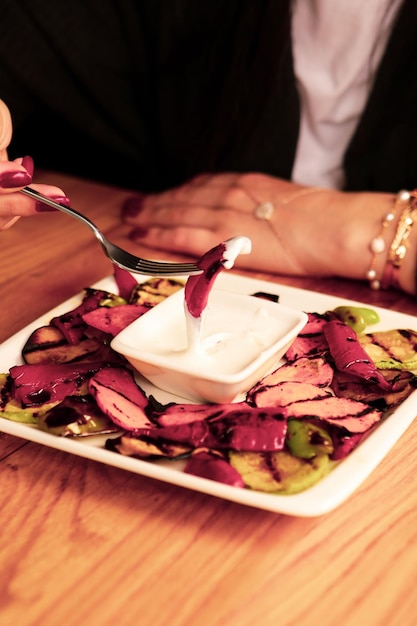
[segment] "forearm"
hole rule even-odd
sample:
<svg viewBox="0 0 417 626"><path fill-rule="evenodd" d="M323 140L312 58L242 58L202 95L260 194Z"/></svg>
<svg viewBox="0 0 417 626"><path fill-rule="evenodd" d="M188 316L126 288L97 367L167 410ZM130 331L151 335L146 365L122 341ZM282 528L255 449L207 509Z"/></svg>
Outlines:
<svg viewBox="0 0 417 626"><path fill-rule="evenodd" d="M382 230L383 218L392 211L396 200L395 194L340 191L301 186L290 182L261 174L243 174L229 173L201 177L174 190L130 200L124 211L124 220L135 227L131 237L154 247L198 255L231 236L244 235L252 239L252 255L238 260L238 265L252 269L290 275L338 276L359 280L368 280L369 268L374 269L377 280L382 278L390 247L395 235L400 214L399 210ZM409 251L404 259L398 276L400 288L411 293L415 292L414 277L417 248L417 225L408 238ZM371 251L371 243L382 231L383 249L376 253ZM264 215L258 207L268 207Z"/></svg>

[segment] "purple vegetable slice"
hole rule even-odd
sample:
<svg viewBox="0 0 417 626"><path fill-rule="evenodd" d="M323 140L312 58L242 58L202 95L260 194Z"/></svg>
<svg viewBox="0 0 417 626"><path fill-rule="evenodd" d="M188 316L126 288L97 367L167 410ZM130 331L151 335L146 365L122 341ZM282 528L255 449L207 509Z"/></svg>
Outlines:
<svg viewBox="0 0 417 626"><path fill-rule="evenodd" d="M248 405L244 402L237 403L217 404L177 404L175 403L169 404L156 412L152 413L152 420L160 426L178 426L192 422L203 420L212 420L225 417L230 413L234 413L238 410L247 411Z"/></svg>
<svg viewBox="0 0 417 626"><path fill-rule="evenodd" d="M286 363L261 379L248 393L248 399L261 388L268 386L273 386L279 383L292 381L309 383L321 387L328 387L332 382L334 371L330 364L321 356L313 356L309 357L301 357L293 361Z"/></svg>
<svg viewBox="0 0 417 626"><path fill-rule="evenodd" d="M298 403L296 402L282 408L282 413L287 419L294 418L301 418L308 419L315 418L336 426L342 427L351 433L361 433L368 430L382 418L382 412L364 403L354 400L346 398L330 397L325 397L315 400L309 400Z"/></svg>
<svg viewBox="0 0 417 626"><path fill-rule="evenodd" d="M332 383L332 388L336 396L354 399L364 402L377 408L384 411L391 409L398 405L410 395L417 387L417 379L416 375L408 371L385 370L381 373L391 384L391 389L386 391L381 389L379 385L351 375L348 373L336 371Z"/></svg>
<svg viewBox="0 0 417 626"><path fill-rule="evenodd" d="M216 450L227 450L231 449L238 450L269 451L280 450L284 445L287 428L287 421L277 409L260 409L248 407L246 410L240 408L216 419L210 420L200 420L183 424L139 430L135 434L153 439L179 443L195 448L203 447Z"/></svg>
<svg viewBox="0 0 417 626"><path fill-rule="evenodd" d="M54 317L50 320L50 324L60 329L68 342L71 344L77 344L85 333L86 325L81 315L98 307L103 299L108 298L114 298L114 295L101 290L90 289L86 289L84 297L80 305L70 311L58 316Z"/></svg>
<svg viewBox="0 0 417 626"><path fill-rule="evenodd" d="M190 276L187 280L185 287L185 300L186 308L192 317L196 318L200 318L206 307L209 295L216 277L222 269L230 269L233 265L236 258L239 254L248 254L251 250L251 243L249 239L245 237L234 237L216 246L203 255L197 262L197 265L204 270L203 274L195 276Z"/></svg>
<svg viewBox="0 0 417 626"><path fill-rule="evenodd" d="M196 450L189 459L183 472L230 485L235 487L244 488L245 485L241 476L237 470L231 466L229 462L225 457L214 451L206 450Z"/></svg>
<svg viewBox="0 0 417 626"><path fill-rule="evenodd" d="M51 402L62 401L66 396L80 394L87 380L101 368L105 367L105 362L94 362L51 364L27 364L14 366L9 370L13 383L13 397L24 407L36 406Z"/></svg>
<svg viewBox="0 0 417 626"><path fill-rule="evenodd" d="M128 369L110 367L100 371L89 380L89 391L95 399L101 410L117 425L121 428L128 431L140 429L147 429L153 426L148 417L146 411L149 403L145 394L135 382L132 372Z"/></svg>
<svg viewBox="0 0 417 626"><path fill-rule="evenodd" d="M328 316L315 313L307 313L308 320L306 325L296 338L286 353L285 356L288 361L292 361L300 358L326 354L328 350L327 342L323 334L323 329L328 320Z"/></svg>
<svg viewBox="0 0 417 626"><path fill-rule="evenodd" d="M138 283L137 279L128 271L124 269L114 265L113 271L113 275L115 280L119 295L128 302L134 289Z"/></svg>
<svg viewBox="0 0 417 626"><path fill-rule="evenodd" d="M258 407L284 407L295 402L303 402L307 400L315 400L320 398L332 396L333 395L330 389L322 388L310 383L294 381L284 381L272 386L268 386L260 387L255 393L251 395L251 402Z"/></svg>
<svg viewBox="0 0 417 626"><path fill-rule="evenodd" d="M348 373L378 385L382 390L391 390L392 386L377 369L369 356L359 342L356 332L349 326L344 323L337 320L330 320L323 328L323 332L329 347L330 353L338 370Z"/></svg>
<svg viewBox="0 0 417 626"><path fill-rule="evenodd" d="M135 304L123 304L113 307L100 307L82 315L82 319L86 324L95 328L113 337L131 323L140 317L150 309L147 306Z"/></svg>

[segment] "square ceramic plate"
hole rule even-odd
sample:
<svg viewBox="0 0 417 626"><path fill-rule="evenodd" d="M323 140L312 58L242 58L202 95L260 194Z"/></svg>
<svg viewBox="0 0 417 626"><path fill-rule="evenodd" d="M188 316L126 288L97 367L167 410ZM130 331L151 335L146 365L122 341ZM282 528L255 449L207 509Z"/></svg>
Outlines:
<svg viewBox="0 0 417 626"><path fill-rule="evenodd" d="M327 476L316 485L301 493L293 495L274 495L246 489L237 488L187 474L182 471L183 465L178 461L151 462L124 456L102 448L106 437L75 439L54 436L30 426L0 418L0 431L6 433L132 472L242 504L278 513L307 517L319 516L333 510L348 498L378 465L413 421L416 415L417 391L414 391L394 412L387 420L378 425L374 432L364 441ZM339 305L349 303L356 305L360 303L282 285L239 276L225 272L217 278L214 289L233 291L237 293L252 294L256 292L265 292L279 295L279 303L308 312L324 312ZM0 345L0 372L6 372L11 366L22 362L20 352L29 334L39 326L48 323L52 317L74 308L81 301L78 294L35 321ZM371 327L376 330L386 330L396 328L409 328L417 331L417 317L375 307L380 316L380 324ZM151 393L162 403L184 400L159 390L139 376L138 381L147 394ZM115 284L111 277L97 283L95 287L115 292Z"/></svg>

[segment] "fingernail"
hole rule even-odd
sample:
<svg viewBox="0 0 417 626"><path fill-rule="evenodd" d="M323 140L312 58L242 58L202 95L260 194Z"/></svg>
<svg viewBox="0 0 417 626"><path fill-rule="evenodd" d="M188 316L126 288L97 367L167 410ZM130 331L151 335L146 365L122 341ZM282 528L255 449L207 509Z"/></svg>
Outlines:
<svg viewBox="0 0 417 626"><path fill-rule="evenodd" d="M0 174L0 187L5 189L10 188L21 187L30 184L33 178L26 172L14 171L12 172L4 172Z"/></svg>
<svg viewBox="0 0 417 626"><path fill-rule="evenodd" d="M23 157L22 160L22 165L27 171L31 177L33 177L34 171L34 161L33 161L32 157L28 156Z"/></svg>
<svg viewBox="0 0 417 626"><path fill-rule="evenodd" d="M126 199L122 206L122 218L134 217L140 213L143 208L143 204L145 196L141 194L140 196L130 197Z"/></svg>
<svg viewBox="0 0 417 626"><path fill-rule="evenodd" d="M137 239L142 239L146 237L148 233L148 229L140 227L137 228L130 232L130 238L134 240Z"/></svg>
<svg viewBox="0 0 417 626"><path fill-rule="evenodd" d="M39 201L37 201L35 205L35 208L36 212L47 212L56 211L59 210L49 205L43 203ZM54 196L50 195L52 196L48 196L52 200L60 204L62 204L66 206L70 206L70 201L68 197L64 196Z"/></svg>

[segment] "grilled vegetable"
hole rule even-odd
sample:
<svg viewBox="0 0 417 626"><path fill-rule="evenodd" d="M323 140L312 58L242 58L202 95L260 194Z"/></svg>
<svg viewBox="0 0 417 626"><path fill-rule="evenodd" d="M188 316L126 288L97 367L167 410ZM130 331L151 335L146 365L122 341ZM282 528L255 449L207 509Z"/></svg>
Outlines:
<svg viewBox="0 0 417 626"><path fill-rule="evenodd" d="M102 306L86 313L82 315L83 321L89 326L91 326L113 337L135 320L149 310L149 307L137 304L123 304L109 308Z"/></svg>
<svg viewBox="0 0 417 626"><path fill-rule="evenodd" d="M108 434L113 432L117 432L117 427L106 415L102 413L97 405L91 397L87 396L68 396L61 402L57 404L40 415L38 419L38 426L40 429L55 435L66 436L87 436L97 434Z"/></svg>
<svg viewBox="0 0 417 626"><path fill-rule="evenodd" d="M329 387L332 381L334 372L330 364L321 356L315 356L311 357L301 357L295 360L288 362L264 377L248 392L247 397L248 402L256 404L255 398L258 393L265 388L272 387L283 382L300 382L314 385L318 387Z"/></svg>
<svg viewBox="0 0 417 626"><path fill-rule="evenodd" d="M161 406L156 409L152 409L151 417L154 422L163 427L166 426L180 425L201 420L207 420L211 421L219 418L223 418L231 413L235 414L240 409L246 412L249 406L244 402L237 403L219 404L191 404L187 403L183 404L171 403Z"/></svg>
<svg viewBox="0 0 417 626"><path fill-rule="evenodd" d="M108 302L117 297L113 294L101 290L91 289L86 289L84 297L80 305L70 311L58 316L52 318L50 324L60 329L65 337L69 344L77 344L81 339L85 333L86 325L82 318L82 315L98 307L103 299Z"/></svg>
<svg viewBox="0 0 417 626"><path fill-rule="evenodd" d="M345 305L334 308L332 312L338 319L351 327L358 334L364 331L368 325L376 324L380 321L379 315L372 309L365 307L360 307L348 305Z"/></svg>
<svg viewBox="0 0 417 626"><path fill-rule="evenodd" d="M22 408L21 403L14 398L12 392L12 380L9 374L5 373L0 375L0 417L16 422L36 425L38 422L38 418L41 413L54 405L54 403L46 404L41 407L38 406Z"/></svg>
<svg viewBox="0 0 417 626"><path fill-rule="evenodd" d="M147 416L146 411L148 404L148 400L145 394L138 386L134 380L132 372L124 368L118 368L108 367L97 372L97 374L91 377L88 388L90 392L103 412L118 426L123 429L128 431L153 427Z"/></svg>
<svg viewBox="0 0 417 626"><path fill-rule="evenodd" d="M384 411L391 409L399 404L413 392L417 387L417 377L411 372L400 370L386 370L381 372L385 379L391 383L391 389L386 391L382 390L380 386L343 372L336 372L332 382L332 387L335 393L339 397L343 397L367 403L369 405Z"/></svg>
<svg viewBox="0 0 417 626"><path fill-rule="evenodd" d="M326 454L331 455L334 449L332 437L325 429L309 421L291 419L288 421L286 443L288 450L295 456L300 458L309 459L321 454Z"/></svg>
<svg viewBox="0 0 417 626"><path fill-rule="evenodd" d="M137 279L128 271L115 265L113 267L113 274L116 284L119 296L129 303L133 290L137 287L138 283Z"/></svg>
<svg viewBox="0 0 417 626"><path fill-rule="evenodd" d="M394 330L376 332L360 336L359 340L363 348L379 369L394 369L417 370L417 333L409 329L392 329Z"/></svg>
<svg viewBox="0 0 417 626"><path fill-rule="evenodd" d="M180 445L162 441L149 441L144 437L140 438L136 437L130 431L118 437L106 440L106 449L128 456L151 459L164 457L167 458L174 458L181 457L191 452L190 447Z"/></svg>
<svg viewBox="0 0 417 626"><path fill-rule="evenodd" d="M240 408L225 415L212 420L200 420L179 425L136 430L135 434L140 437L145 436L147 440L162 440L179 443L195 448L204 447L215 450L230 450L272 451L283 449L287 427L287 422L283 417L280 412L272 409L267 410L248 407L246 410Z"/></svg>
<svg viewBox="0 0 417 626"><path fill-rule="evenodd" d="M233 265L236 258L240 253L247 254L251 251L251 243L249 239L245 237L234 237L216 246L210 250L199 259L197 265L204 270L202 274L188 277L185 287L185 301L186 307L191 316L195 318L200 318L207 304L208 297L216 277L223 268L230 269Z"/></svg>
<svg viewBox="0 0 417 626"><path fill-rule="evenodd" d="M184 288L184 282L178 280L166 278L152 278L143 283L137 284L133 290L130 298L129 303L152 307L162 301L169 296L183 288Z"/></svg>
<svg viewBox="0 0 417 626"><path fill-rule="evenodd" d="M341 398L329 396L313 400L308 400L301 402L295 402L286 406L281 409L283 416L288 419L317 419L325 423L340 427L351 433L360 433L365 432L381 420L382 416L382 412L366 403L342 397Z"/></svg>
<svg viewBox="0 0 417 626"><path fill-rule="evenodd" d="M230 451L229 460L232 466L241 476L246 487L265 492L281 494L294 494L302 491L314 485L328 473L333 466L327 454L322 454L315 456L311 459L304 459L296 457L283 449L282 451L268 453L238 452Z"/></svg>
<svg viewBox="0 0 417 626"><path fill-rule="evenodd" d="M85 391L86 381L95 373L104 366L103 362L49 364L29 364L13 366L10 370L10 374L13 384L13 397L24 408L32 406L39 406L49 402L62 401L67 395L82 395Z"/></svg>
<svg viewBox="0 0 417 626"><path fill-rule="evenodd" d="M59 328L52 326L44 326L37 329L30 335L22 349L22 356L25 362L29 364L44 363L69 363L84 360L99 360L105 349L103 341L95 337L81 337L77 344L69 344L62 332ZM110 356L106 349L106 359Z"/></svg>
<svg viewBox="0 0 417 626"><path fill-rule="evenodd" d="M323 333L323 328L329 320L328 314L308 313L308 320L306 325L296 338L286 353L285 356L288 361L293 361L302 357L320 356L328 354L328 345Z"/></svg>
<svg viewBox="0 0 417 626"><path fill-rule="evenodd" d="M381 374L377 369L367 353L359 342L357 335L354 330L344 323L337 320L332 320L323 326L323 332L329 347L330 353L337 369L343 372L347 372L358 377L379 385L384 390L391 390L392 386Z"/></svg>
<svg viewBox="0 0 417 626"><path fill-rule="evenodd" d="M315 400L333 395L330 388L323 388L313 384L309 383L294 381L282 381L273 386L265 386L258 389L256 393L252 393L250 397L251 403L258 407L285 407L295 402L303 402L307 400Z"/></svg>
<svg viewBox="0 0 417 626"><path fill-rule="evenodd" d="M202 449L204 450L196 450L189 459L183 472L204 478L241 488L245 486L242 478L238 471L233 467L225 457L217 452Z"/></svg>

